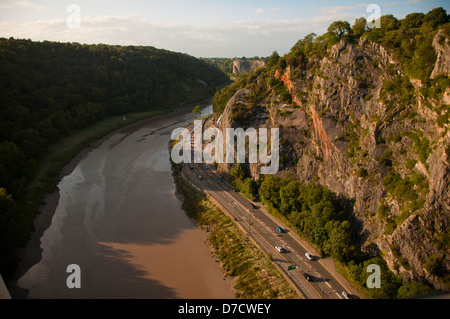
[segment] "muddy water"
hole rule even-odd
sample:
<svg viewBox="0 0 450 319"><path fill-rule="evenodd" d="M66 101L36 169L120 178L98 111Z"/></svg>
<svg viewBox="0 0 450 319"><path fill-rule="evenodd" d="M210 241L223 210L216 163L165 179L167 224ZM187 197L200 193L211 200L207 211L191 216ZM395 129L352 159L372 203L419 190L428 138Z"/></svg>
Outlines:
<svg viewBox="0 0 450 319"><path fill-rule="evenodd" d="M172 130L178 127L183 127L186 121L192 120L192 112L175 116L171 115L148 121L133 128L116 133L84 157L70 174L64 177L59 184L59 200L50 226L41 237L42 258L19 279L18 286L28 290L28 298L232 298L230 280L224 280L220 267L213 259L209 249L205 244L206 235L187 218L175 193L175 187L171 171L167 146ZM79 265L81 288L69 289L66 282L71 273L67 273L67 267L72 264ZM211 112L210 107L202 112Z"/></svg>

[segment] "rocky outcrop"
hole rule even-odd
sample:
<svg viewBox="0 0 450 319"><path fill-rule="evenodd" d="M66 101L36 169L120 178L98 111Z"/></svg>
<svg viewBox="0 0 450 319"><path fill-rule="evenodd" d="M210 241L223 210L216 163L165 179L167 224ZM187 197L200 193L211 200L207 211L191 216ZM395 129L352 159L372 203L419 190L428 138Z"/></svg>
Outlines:
<svg viewBox="0 0 450 319"><path fill-rule="evenodd" d="M233 60L233 66L232 73L235 74L239 74L250 73L261 67L265 67L265 63L264 60L248 59L237 59Z"/></svg>
<svg viewBox="0 0 450 319"><path fill-rule="evenodd" d="M440 75L445 75L450 73L450 39L446 38L444 34L444 30L440 30L435 37L433 41L433 46L437 54L437 58L435 66L432 72L431 77L433 79Z"/></svg>
<svg viewBox="0 0 450 319"><path fill-rule="evenodd" d="M333 47L327 56L320 60L310 61L311 68L289 66L285 69L262 75L242 89L227 103L220 129L228 127L240 127L243 123L232 113L237 109L245 109L250 122L245 122L245 127L280 127L280 154L285 155L279 175L290 174L305 182L316 181L338 194L343 200L352 203L350 210L354 220L354 228L358 232L362 249L369 253L377 253L383 256L393 272L401 275L407 280L418 280L432 285L437 289L449 288L441 274L450 272L448 229L450 221L450 175L449 152L450 134L448 124L437 125L437 109L429 106L445 103L450 91L440 95L438 101L423 102L420 97L420 84L412 82L416 102L406 105L393 98L387 102L382 93L384 83L404 74L400 63L380 45L362 38L358 43L343 41ZM438 56L432 77L441 74L448 74L448 38L442 47L439 32L433 44L438 52ZM277 91L270 83L270 77L281 80L292 98L292 103L284 102ZM251 100L256 94L251 90L264 84L267 91L263 99ZM441 275L430 270L430 260L439 260ZM258 164L246 164L253 178L258 179ZM220 169L226 173L232 165L221 165Z"/></svg>

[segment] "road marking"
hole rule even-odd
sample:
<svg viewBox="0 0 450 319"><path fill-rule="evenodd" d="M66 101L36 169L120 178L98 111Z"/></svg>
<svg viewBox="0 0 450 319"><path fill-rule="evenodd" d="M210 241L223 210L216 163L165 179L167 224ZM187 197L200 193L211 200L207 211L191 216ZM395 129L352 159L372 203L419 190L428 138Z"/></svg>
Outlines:
<svg viewBox="0 0 450 319"><path fill-rule="evenodd" d="M271 251L273 250L281 256L286 262L290 263L283 254L280 253L276 250L274 248L272 244L268 242L268 240L256 229L248 222L243 219L241 220L245 223L255 231L263 241L265 241L269 246ZM313 287L311 283L307 281L299 271L297 268L296 271L300 276L315 292L320 299L324 299L321 294L320 295L314 287ZM231 195L226 192L225 191L224 195L227 196L233 200L234 199ZM261 219L259 219L260 222L262 226L264 226L269 227L263 223ZM240 217L242 214L239 212L236 213ZM305 294L310 295L310 293L308 292L304 292ZM290 277L294 282L295 279ZM227 203L231 206L232 206L229 202ZM257 240L256 236L255 238L254 236L255 240ZM240 202L241 206L244 206L241 204ZM311 267L309 264L307 265ZM223 187L226 189L228 188Z"/></svg>
<svg viewBox="0 0 450 319"><path fill-rule="evenodd" d="M325 282L326 285L330 288L331 288L331 285L327 282Z"/></svg>

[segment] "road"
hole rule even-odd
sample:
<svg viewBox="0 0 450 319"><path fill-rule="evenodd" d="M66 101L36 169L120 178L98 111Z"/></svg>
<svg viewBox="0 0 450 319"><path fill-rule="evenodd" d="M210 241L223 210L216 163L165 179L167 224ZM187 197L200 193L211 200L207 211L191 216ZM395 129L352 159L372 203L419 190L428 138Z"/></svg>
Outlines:
<svg viewBox="0 0 450 319"><path fill-rule="evenodd" d="M307 249L307 245L295 234L266 211L264 207L257 206L241 194L233 190L232 186L220 178L213 170L203 163L201 164L182 164L182 170L186 177L198 187L208 192L234 220L260 247L267 254L271 254L273 261L303 296L308 299L344 299L342 292L346 291L342 284L319 262L319 256L315 256ZM304 255L308 252L312 255L312 261ZM278 226L282 227L286 232L277 231ZM282 247L284 251L280 253L275 247ZM291 267L296 269L287 270Z"/></svg>

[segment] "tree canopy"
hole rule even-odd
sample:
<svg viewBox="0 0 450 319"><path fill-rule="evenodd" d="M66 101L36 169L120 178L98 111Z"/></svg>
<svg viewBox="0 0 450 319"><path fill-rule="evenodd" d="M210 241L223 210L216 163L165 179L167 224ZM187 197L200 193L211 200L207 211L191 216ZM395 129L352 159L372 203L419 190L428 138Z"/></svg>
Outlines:
<svg viewBox="0 0 450 319"><path fill-rule="evenodd" d="M38 162L51 144L74 131L93 124L109 115L122 115L130 112L147 111L201 100L214 94L217 86L227 82L226 75L213 66L188 55L147 47L130 47L99 45L82 45L77 43L35 42L28 40L17 40L12 39L0 39L0 155L0 187L4 187L14 198L20 197L27 183L33 174Z"/></svg>

